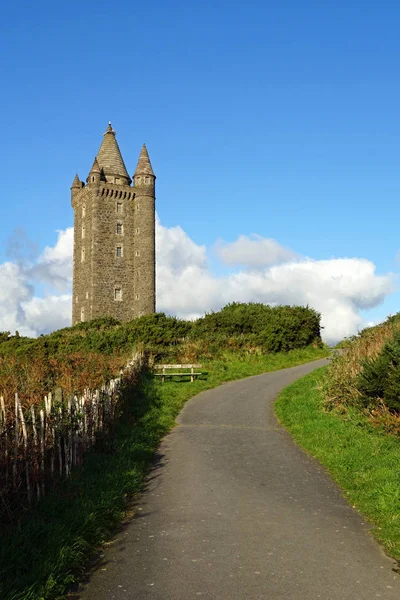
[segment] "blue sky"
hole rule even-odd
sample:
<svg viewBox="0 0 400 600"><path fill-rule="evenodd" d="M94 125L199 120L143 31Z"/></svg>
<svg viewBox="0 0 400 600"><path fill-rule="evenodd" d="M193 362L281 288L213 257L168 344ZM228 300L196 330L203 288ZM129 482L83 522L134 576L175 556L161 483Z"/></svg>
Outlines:
<svg viewBox="0 0 400 600"><path fill-rule="evenodd" d="M396 2L300 2L226 1L133 3L117 0L111 3L73 0L66 4L44 1L37 3L19 2L2 7L0 15L0 70L2 77L1 107L3 196L0 233L0 261L6 261L7 242L16 228L23 229L39 250L56 243L57 232L74 224L68 191L76 170L84 180L99 146L108 121L112 120L128 170L133 173L142 142L146 142L157 178L157 210L164 227L179 225L194 242L211 248L218 238L232 243L240 235L259 234L316 260L346 257L372 260L379 274L399 271L396 256L399 249L398 210L400 195L399 145L400 135L399 23L400 7ZM367 319L379 319L400 309L400 295L397 291L367 313ZM211 263L217 272L230 270L216 261L210 250Z"/></svg>

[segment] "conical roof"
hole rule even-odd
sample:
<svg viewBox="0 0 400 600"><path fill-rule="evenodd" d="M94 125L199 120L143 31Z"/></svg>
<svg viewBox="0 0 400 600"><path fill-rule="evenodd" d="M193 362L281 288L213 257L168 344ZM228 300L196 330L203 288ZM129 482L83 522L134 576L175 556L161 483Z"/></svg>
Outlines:
<svg viewBox="0 0 400 600"><path fill-rule="evenodd" d="M99 168L104 172L105 176L118 176L126 178L130 181L130 178L125 166L116 138L116 133L113 129L110 122L107 129L107 130L104 134L104 138L96 158Z"/></svg>
<svg viewBox="0 0 400 600"><path fill-rule="evenodd" d="M76 173L76 174L73 181L71 188L81 188L82 186L82 184L79 178L78 173Z"/></svg>
<svg viewBox="0 0 400 600"><path fill-rule="evenodd" d="M95 157L94 162L90 171L90 173L101 173L101 170L97 160L97 157Z"/></svg>
<svg viewBox="0 0 400 600"><path fill-rule="evenodd" d="M147 145L143 144L134 176L139 175L150 175L155 176L152 167L146 146Z"/></svg>

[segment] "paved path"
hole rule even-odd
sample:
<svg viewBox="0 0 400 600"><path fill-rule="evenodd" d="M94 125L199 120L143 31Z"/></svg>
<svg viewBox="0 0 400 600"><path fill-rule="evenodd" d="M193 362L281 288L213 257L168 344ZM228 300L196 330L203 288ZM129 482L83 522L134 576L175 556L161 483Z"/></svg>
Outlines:
<svg viewBox="0 0 400 600"><path fill-rule="evenodd" d="M295 446L290 437L275 421L272 406L273 400L282 388L327 361L318 362L227 384L214 390L204 392L189 402L181 413L178 426L164 440L145 492L139 500L137 516L106 550L104 556L80 597L85 600L133 599L138 600L317 600L371 600L377 598L387 600L400 599L400 576L392 571L394 564L376 545L359 515L345 502L338 488L315 461Z"/></svg>

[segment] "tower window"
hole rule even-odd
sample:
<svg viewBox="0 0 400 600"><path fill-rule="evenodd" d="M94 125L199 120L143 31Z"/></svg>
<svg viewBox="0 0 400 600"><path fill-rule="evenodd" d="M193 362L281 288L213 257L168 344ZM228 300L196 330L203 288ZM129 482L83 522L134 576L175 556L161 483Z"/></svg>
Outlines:
<svg viewBox="0 0 400 600"><path fill-rule="evenodd" d="M121 301L122 299L122 289L120 288L115 288L114 291L114 300L117 301Z"/></svg>
<svg viewBox="0 0 400 600"><path fill-rule="evenodd" d="M121 202L117 202L116 207L116 212L120 214L123 212L123 203Z"/></svg>
<svg viewBox="0 0 400 600"><path fill-rule="evenodd" d="M84 218L86 215L86 206L84 203L82 206L82 217Z"/></svg>
<svg viewBox="0 0 400 600"><path fill-rule="evenodd" d="M135 178L136 183L140 184L141 182L141 178L142 177L138 176Z"/></svg>
<svg viewBox="0 0 400 600"><path fill-rule="evenodd" d="M89 299L89 293L87 290L86 295L86 299Z"/></svg>
<svg viewBox="0 0 400 600"><path fill-rule="evenodd" d="M145 183L148 184L149 184L150 180L150 178L149 177L145 177Z"/></svg>
<svg viewBox="0 0 400 600"><path fill-rule="evenodd" d="M84 262L85 260L85 248L82 248L81 253L81 262Z"/></svg>
<svg viewBox="0 0 400 600"><path fill-rule="evenodd" d="M121 223L117 223L116 228L116 233L119 234L123 234L123 225Z"/></svg>
<svg viewBox="0 0 400 600"><path fill-rule="evenodd" d="M117 246L116 249L116 257L122 257L123 255L123 251L122 246Z"/></svg>
<svg viewBox="0 0 400 600"><path fill-rule="evenodd" d="M92 182L96 181L95 180L95 176L92 176Z"/></svg>
<svg viewBox="0 0 400 600"><path fill-rule="evenodd" d="M85 237L85 225L83 225L82 228L82 239L86 238Z"/></svg>
<svg viewBox="0 0 400 600"><path fill-rule="evenodd" d="M139 210L139 204L136 204L135 206L136 210Z"/></svg>
<svg viewBox="0 0 400 600"><path fill-rule="evenodd" d="M140 229L138 228L136 228L136 234L140 234Z"/></svg>
<svg viewBox="0 0 400 600"><path fill-rule="evenodd" d="M85 321L85 310L82 306L81 311L81 320L82 322Z"/></svg>
<svg viewBox="0 0 400 600"><path fill-rule="evenodd" d="M76 296L75 301L77 304L78 302L78 296Z"/></svg>
<svg viewBox="0 0 400 600"><path fill-rule="evenodd" d="M135 295L135 300L138 300L139 299L139 295L137 292Z"/></svg>
<svg viewBox="0 0 400 600"><path fill-rule="evenodd" d="M136 257L140 256L140 251L137 250L135 253L135 256L138 256Z"/></svg>

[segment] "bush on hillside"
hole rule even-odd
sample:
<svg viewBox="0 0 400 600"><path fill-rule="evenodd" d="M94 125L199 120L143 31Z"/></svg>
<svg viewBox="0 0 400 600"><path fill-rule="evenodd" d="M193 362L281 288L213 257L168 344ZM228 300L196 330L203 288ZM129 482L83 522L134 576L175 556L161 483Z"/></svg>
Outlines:
<svg viewBox="0 0 400 600"><path fill-rule="evenodd" d="M382 407L388 408L392 411L400 411L400 404L397 399L400 395L400 313L397 314L388 318L385 322L373 327L366 328L351 339L344 353L336 355L331 364L325 381L324 388L327 408L333 408L338 407L345 410L349 405L361 409L368 408L374 411L379 401Z"/></svg>
<svg viewBox="0 0 400 600"><path fill-rule="evenodd" d="M116 355L127 358L139 347L145 347L156 359L171 362L179 362L196 361L202 358L215 358L223 355L226 350L249 353L261 353L287 351L308 346L321 344L320 331L320 314L307 307L278 306L273 308L259 303L234 303L227 306L220 311L211 313L193 322L175 318L159 313L143 316L123 324L112 318L105 318L77 324L73 327L62 329L51 334L34 339L13 336L2 342L0 337L0 356L34 357L38 355L49 360L55 357L65 357L74 353L92 353L108 355Z"/></svg>
<svg viewBox="0 0 400 600"><path fill-rule="evenodd" d="M104 318L78 324L72 327L59 330L51 334L34 339L28 338L11 338L6 342L0 343L0 356L29 356L34 357L38 354L45 357L65 356L77 352L90 352L109 355L117 355L128 358L139 344L151 350L158 351L180 343L191 328L192 323L166 316L163 312L137 318L130 322L123 324L112 318Z"/></svg>
<svg viewBox="0 0 400 600"><path fill-rule="evenodd" d="M363 364L363 369L360 374L357 381L357 386L362 403L367 407L375 407L379 401L383 401L390 410L396 412L400 412L400 332L396 332L391 341L385 344L380 355L376 359L365 360Z"/></svg>
<svg viewBox="0 0 400 600"><path fill-rule="evenodd" d="M239 346L258 346L266 352L274 352L287 351L298 348L302 348L312 344L321 344L320 329L320 314L308 307L293 306L280 306L272 307L259 303L233 303L225 306L221 311L208 314L194 322L192 329L188 337L193 340L206 340L223 345L229 340L231 345L235 340Z"/></svg>

